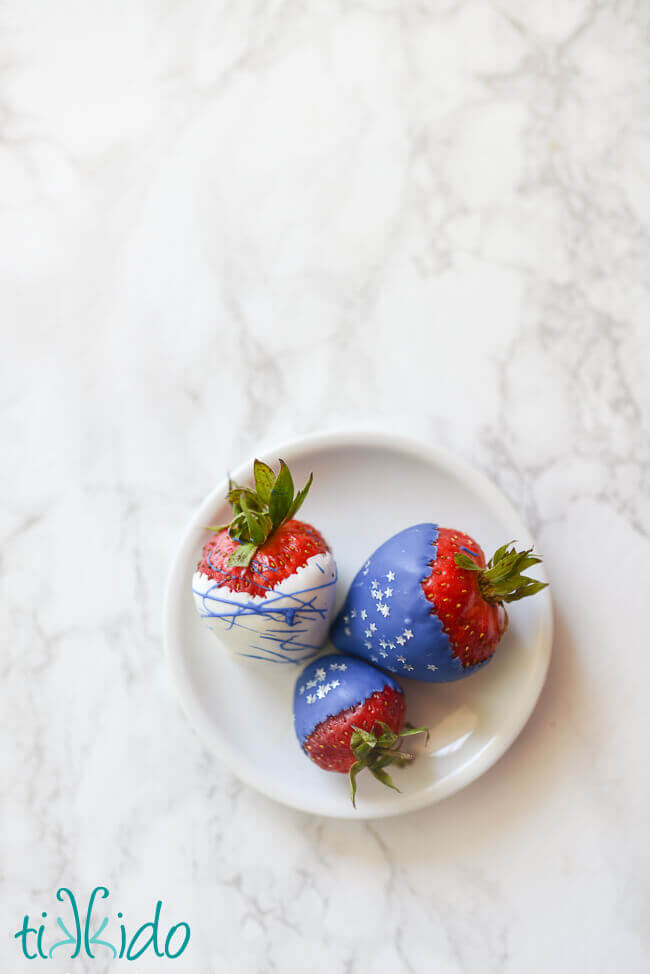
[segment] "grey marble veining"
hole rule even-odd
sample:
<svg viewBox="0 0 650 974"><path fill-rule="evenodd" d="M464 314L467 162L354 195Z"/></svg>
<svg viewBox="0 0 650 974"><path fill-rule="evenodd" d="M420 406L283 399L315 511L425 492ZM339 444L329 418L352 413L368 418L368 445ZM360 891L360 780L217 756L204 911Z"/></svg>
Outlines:
<svg viewBox="0 0 650 974"><path fill-rule="evenodd" d="M40 913L61 883L82 891L105 882L127 915L144 919L159 895L170 919L192 923L192 947L176 971L431 972L438 974L647 971L649 870L646 600L650 579L650 187L649 8L632 0L307 2L76 4L8 1L0 9L0 274L3 350L0 360L0 429L3 445L0 570L2 632L0 950L3 971L36 970L11 939L25 912ZM505 489L532 526L553 582L557 635L548 683L524 734L494 769L464 792L424 812L370 824L310 818L274 804L243 786L203 749L182 715L161 653L161 605L168 566L185 520L223 472L264 445L310 429L368 423L436 440L479 465ZM45 970L114 971L120 965L52 959ZM169 964L142 957L137 974Z"/></svg>

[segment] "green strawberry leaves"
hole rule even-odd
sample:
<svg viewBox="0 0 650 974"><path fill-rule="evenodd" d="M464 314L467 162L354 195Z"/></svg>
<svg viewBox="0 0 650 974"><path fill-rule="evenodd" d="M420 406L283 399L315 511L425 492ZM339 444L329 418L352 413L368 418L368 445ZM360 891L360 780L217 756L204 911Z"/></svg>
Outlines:
<svg viewBox="0 0 650 974"><path fill-rule="evenodd" d="M457 566L470 571L481 572L485 570L474 561L467 554L457 553L454 559Z"/></svg>
<svg viewBox="0 0 650 974"><path fill-rule="evenodd" d="M392 778L387 772L383 770L383 763L384 759L383 759L375 765L371 770L374 777L386 786L391 788L400 793L400 789L395 784Z"/></svg>
<svg viewBox="0 0 650 974"><path fill-rule="evenodd" d="M351 767L349 771L350 789L351 799L353 805L356 809L357 775L366 765L359 760L357 760Z"/></svg>
<svg viewBox="0 0 650 974"><path fill-rule="evenodd" d="M245 567L249 564L257 549L256 544L244 543L239 545L235 551L230 556L228 562L229 567Z"/></svg>
<svg viewBox="0 0 650 974"><path fill-rule="evenodd" d="M353 733L350 740L350 747L356 759L349 772L351 801L356 809L357 775L366 767L383 785L399 791L392 778L384 769L392 763L402 768L414 759L414 755L396 749L399 740L403 737L424 733L428 736L429 732L427 728L414 728L409 726L398 735L384 722L378 722L383 732L378 736L353 724Z"/></svg>
<svg viewBox="0 0 650 974"><path fill-rule="evenodd" d="M265 463L255 458L254 465L254 476L257 495L264 504L268 505L270 499L271 491L274 485L276 477L271 468Z"/></svg>
<svg viewBox="0 0 650 974"><path fill-rule="evenodd" d="M280 471L271 489L268 507L269 513L275 529L280 526L287 517L291 508L294 496L294 486L292 477L288 467L284 461L280 459Z"/></svg>
<svg viewBox="0 0 650 974"><path fill-rule="evenodd" d="M304 488L300 491L298 493L292 503L287 516L287 520L292 519L302 505L308 493L313 481L313 474L310 474L309 478Z"/></svg>
<svg viewBox="0 0 650 974"><path fill-rule="evenodd" d="M462 569L479 573L478 581L482 596L487 601L493 603L504 603L516 601L542 590L548 585L521 573L542 561L535 555L532 547L518 552L513 546L515 542L510 542L497 549L485 568L481 568L471 557L463 553L456 553L454 559L456 565Z"/></svg>
<svg viewBox="0 0 650 974"><path fill-rule="evenodd" d="M229 556L228 567L247 567L258 548L284 523L293 518L305 499L313 481L311 473L304 488L296 494L291 473L285 461L280 460L280 469L277 475L266 462L255 459L253 471L255 484L254 488L240 486L229 479L227 499L232 508L233 517L229 525L214 526L209 529L217 531L227 527L231 538L239 542L238 548Z"/></svg>

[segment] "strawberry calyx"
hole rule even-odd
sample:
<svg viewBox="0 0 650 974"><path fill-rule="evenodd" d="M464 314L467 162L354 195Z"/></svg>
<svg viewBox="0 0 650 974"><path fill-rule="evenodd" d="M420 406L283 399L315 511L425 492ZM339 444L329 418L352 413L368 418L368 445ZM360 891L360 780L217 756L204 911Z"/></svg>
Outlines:
<svg viewBox="0 0 650 974"><path fill-rule="evenodd" d="M382 733L378 736L371 732L353 725L353 732L350 742L350 747L356 759L349 772L351 801L356 809L357 774L366 767L381 784L400 792L385 768L392 764L403 767L414 760L414 755L398 750L396 746L401 738L421 733L429 734L428 728L423 727L417 728L409 727L399 733L394 732L385 722L379 721Z"/></svg>
<svg viewBox="0 0 650 974"><path fill-rule="evenodd" d="M227 528L231 538L240 543L228 558L228 567L247 567L258 549L280 526L293 518L304 501L313 481L311 473L305 486L296 494L290 470L284 460L280 460L280 471L276 474L270 466L256 458L254 464L254 488L240 486L230 479L227 499L232 508L233 517L229 524L209 526L209 530L220 531Z"/></svg>
<svg viewBox="0 0 650 974"><path fill-rule="evenodd" d="M455 564L460 568L478 573L477 580L482 597L487 603L500 604L516 601L534 594L548 585L521 573L542 560L533 553L533 547L519 551L514 548L514 542L510 542L497 549L485 568L481 567L469 554L457 552L454 557Z"/></svg>

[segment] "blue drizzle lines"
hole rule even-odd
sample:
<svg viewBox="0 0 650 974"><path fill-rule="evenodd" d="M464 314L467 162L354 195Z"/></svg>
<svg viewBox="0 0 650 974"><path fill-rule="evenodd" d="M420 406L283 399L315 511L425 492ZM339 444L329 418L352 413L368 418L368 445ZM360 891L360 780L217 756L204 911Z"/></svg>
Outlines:
<svg viewBox="0 0 650 974"><path fill-rule="evenodd" d="M239 651L239 655L254 659L284 663L290 662L295 663L319 650L325 637L327 623L333 604L333 597L327 591L336 585L338 575L333 562L333 577L321 584L293 592L275 591L271 585L258 585L268 593L262 601L238 600L236 593L223 591L226 580L237 577L219 570L224 579L213 583L206 591L192 587L202 618L220 620L226 631L236 628L255 634L255 641L251 640L250 652ZM309 642L309 634L316 621L322 621L325 632L322 639L317 642ZM246 618L262 619L268 624L261 632L257 626L246 624ZM325 570L316 562L316 566L324 576Z"/></svg>

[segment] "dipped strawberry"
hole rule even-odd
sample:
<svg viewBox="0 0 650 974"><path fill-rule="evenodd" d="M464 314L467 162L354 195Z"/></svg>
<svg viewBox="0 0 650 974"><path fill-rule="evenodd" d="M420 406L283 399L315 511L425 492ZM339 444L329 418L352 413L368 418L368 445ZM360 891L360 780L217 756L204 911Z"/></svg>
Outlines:
<svg viewBox="0 0 650 974"><path fill-rule="evenodd" d="M294 695L294 723L297 737L307 756L323 770L349 774L352 803L356 806L356 777L365 767L381 782L392 789L399 790L385 769L392 764L402 767L414 759L412 754L395 749L401 737L426 732L425 728L403 730L407 705L402 690L392 678L375 667L354 657L331 654L309 663L297 680Z"/></svg>
<svg viewBox="0 0 650 974"><path fill-rule="evenodd" d="M255 488L242 487L230 482L227 498L233 509L233 518L229 525L216 528L204 547L191 585L198 612L226 648L240 660L284 663L300 661L316 653L326 640L334 606L337 571L332 552L321 534L311 525L294 518L312 483L311 474L305 487L294 496L294 484L289 468L282 460L278 475L266 463L254 460Z"/></svg>
<svg viewBox="0 0 650 974"><path fill-rule="evenodd" d="M428 682L447 682L467 676L490 659L508 624L505 604L539 592L546 585L521 573L541 561L528 549L518 552L509 544L498 549L487 564L481 547L467 534L425 522L403 530L381 545L364 564L353 581L344 604L332 628L331 639L340 651L357 655L395 673Z"/></svg>

